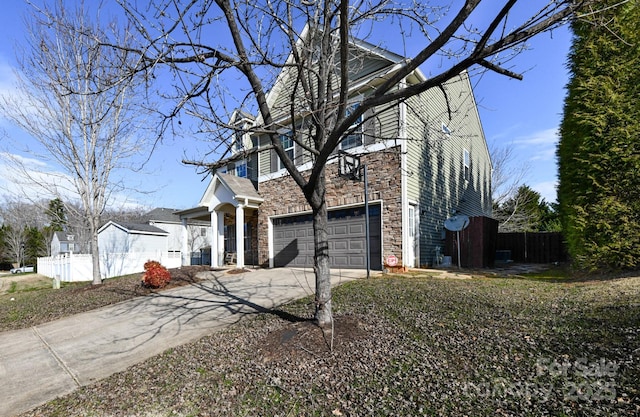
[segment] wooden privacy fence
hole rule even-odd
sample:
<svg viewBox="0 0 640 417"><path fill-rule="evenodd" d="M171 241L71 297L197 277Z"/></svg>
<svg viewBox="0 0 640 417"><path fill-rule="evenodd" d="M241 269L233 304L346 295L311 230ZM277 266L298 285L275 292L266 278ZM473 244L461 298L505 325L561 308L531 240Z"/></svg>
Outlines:
<svg viewBox="0 0 640 417"><path fill-rule="evenodd" d="M504 251L510 251L510 260L515 262L530 263L543 263L566 262L568 259L566 248L564 244L562 234L558 232L520 232L516 233L498 233L496 248L497 252Z"/></svg>

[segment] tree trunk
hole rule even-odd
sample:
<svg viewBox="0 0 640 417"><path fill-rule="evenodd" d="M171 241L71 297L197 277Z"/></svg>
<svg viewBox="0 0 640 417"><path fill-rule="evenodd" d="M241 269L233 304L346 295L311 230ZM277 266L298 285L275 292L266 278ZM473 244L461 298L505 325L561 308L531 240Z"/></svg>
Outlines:
<svg viewBox="0 0 640 417"><path fill-rule="evenodd" d="M102 280L100 270L100 259L99 254L98 241L97 228L92 225L90 233L91 233L91 243L92 265L92 273L93 277L92 284L94 285L98 285L102 283Z"/></svg>
<svg viewBox="0 0 640 417"><path fill-rule="evenodd" d="M329 260L328 235L327 229L328 219L326 202L324 198L326 186L323 172L319 177L315 189L315 198L312 204L313 214L313 224L315 249L314 254L314 269L316 280L316 302L315 319L320 327L330 326L333 320L332 315L331 290L331 282Z"/></svg>

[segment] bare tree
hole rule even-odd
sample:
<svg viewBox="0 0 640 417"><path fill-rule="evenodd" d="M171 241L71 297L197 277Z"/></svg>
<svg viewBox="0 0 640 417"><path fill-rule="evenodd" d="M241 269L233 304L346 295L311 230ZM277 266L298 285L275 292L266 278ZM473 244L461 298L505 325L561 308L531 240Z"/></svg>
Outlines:
<svg viewBox="0 0 640 417"><path fill-rule="evenodd" d="M521 228L512 226L515 224L521 225L520 215L523 208L528 202L521 199L529 194L518 193L519 188L521 187L529 169L528 163L517 163L514 160L514 149L511 144L503 145L494 142L490 146L490 152L492 163L492 171L491 175L492 193L493 216L499 223L499 232L520 231Z"/></svg>
<svg viewBox="0 0 640 417"><path fill-rule="evenodd" d="M97 234L103 211L112 194L122 190L124 186L117 176L121 172L136 166L131 158L142 153L149 155L151 147L147 145L141 122L142 107L136 105L144 95L140 87L140 75L130 75L125 72L132 64L133 55L122 50L100 47L107 41L128 44L127 31L119 28L115 19L106 25L100 15L101 7L91 4L96 17L90 18L83 2L76 8L68 8L63 0L59 0L50 8L35 9L27 23L28 40L24 48L24 56L19 57L18 88L16 95L2 97L0 108L4 115L36 139L44 150L41 154L35 153L35 159L52 162L57 173L38 171L38 166L22 163L21 158L13 157L12 165L17 166L20 179L31 190L38 184L38 193L68 201L79 201L80 212L74 215L82 220L91 237L91 251L93 255L93 284L101 284ZM67 204L67 210L72 216L75 205Z"/></svg>
<svg viewBox="0 0 640 417"><path fill-rule="evenodd" d="M500 206L508 199L512 197L516 194L518 189L522 184L530 168L529 163L520 163L515 161L514 150L511 144L503 145L494 142L490 146L490 152L492 164L491 182L492 184L492 201L494 206Z"/></svg>
<svg viewBox="0 0 640 417"><path fill-rule="evenodd" d="M118 0L140 34L140 47L121 44L120 48L140 54L139 71L155 74L166 68L172 72L177 103L166 115L164 128L187 114L199 117L202 122L201 130L212 137L212 155L219 157L229 150L237 128L229 124L231 111L240 109L259 114L251 132L269 136L272 147L291 177L302 191L312 210L315 249L314 268L316 279L316 319L320 325L332 324L328 244L325 166L343 139L356 128L359 120L365 124L378 111L445 83L465 70L487 70L518 79L523 78L504 65L512 53L517 53L528 39L565 23L588 1L551 1L538 3L537 8L527 1L509 0L497 5L495 1L468 0L443 7L412 1L388 1L304 0L297 2L282 0L267 1L221 0L196 1L156 0L139 9L134 1ZM359 106L350 106L350 99L360 93L350 79L352 64L358 60L353 40L378 31L389 31L390 26L406 35L413 33L419 39L411 39L422 47L401 65L385 76L359 100ZM301 173L283 147L277 131L286 127L294 130L291 138L311 156L312 167ZM294 77L290 99L287 103L270 103L267 94L284 68ZM427 78L410 84L405 81L417 68L434 61ZM305 135L297 134L297 121L305 119ZM217 164L198 159L193 162L214 170ZM516 8L526 16L516 21Z"/></svg>

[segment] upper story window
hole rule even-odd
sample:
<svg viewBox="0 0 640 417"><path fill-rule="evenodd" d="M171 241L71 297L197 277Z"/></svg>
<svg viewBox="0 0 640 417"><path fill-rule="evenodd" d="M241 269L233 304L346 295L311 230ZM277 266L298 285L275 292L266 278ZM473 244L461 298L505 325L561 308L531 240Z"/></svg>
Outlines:
<svg viewBox="0 0 640 417"><path fill-rule="evenodd" d="M444 134L446 138L449 138L451 135L451 131L449 127L448 127L443 121L441 129L443 134Z"/></svg>
<svg viewBox="0 0 640 417"><path fill-rule="evenodd" d="M247 178L247 164L245 160L242 161L240 161L236 162L235 169L235 173L237 177Z"/></svg>
<svg viewBox="0 0 640 417"><path fill-rule="evenodd" d="M292 137L292 133L291 131L281 134L280 135L280 140L285 152L289 158L293 161L295 160L295 143ZM278 169L282 169L285 167L282 160L278 159Z"/></svg>
<svg viewBox="0 0 640 417"><path fill-rule="evenodd" d="M243 141L244 133L242 130L238 130L234 132L234 139L232 149L234 153L241 151L244 147Z"/></svg>
<svg viewBox="0 0 640 417"><path fill-rule="evenodd" d="M344 137L340 144L340 149L345 150L357 147L363 145L363 120L361 115L356 120L350 127L348 131L351 132ZM346 112L347 116L353 112L360 104L355 104L349 108Z"/></svg>
<svg viewBox="0 0 640 417"><path fill-rule="evenodd" d="M463 153L463 168L464 178L467 182L470 178L470 154L468 150L464 148Z"/></svg>

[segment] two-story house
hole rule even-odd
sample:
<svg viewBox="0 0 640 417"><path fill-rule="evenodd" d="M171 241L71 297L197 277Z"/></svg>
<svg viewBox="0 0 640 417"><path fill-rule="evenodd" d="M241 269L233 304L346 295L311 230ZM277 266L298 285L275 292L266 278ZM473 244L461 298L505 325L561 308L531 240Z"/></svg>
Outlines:
<svg viewBox="0 0 640 417"><path fill-rule="evenodd" d="M74 234L62 231L56 231L53 235L50 246L50 250L51 256L54 256L71 253L77 253L81 252L81 248L76 239Z"/></svg>
<svg viewBox="0 0 640 417"><path fill-rule="evenodd" d="M326 168L330 265L335 268L364 268L366 263L365 208L364 184L339 175L344 153L358 158L361 165L367 167L368 182L370 267L381 270L392 254L402 266L413 267L432 263L435 253L444 245L444 221L454 213L476 216L489 216L491 212L491 162L468 74L464 72L438 87L391 106L387 105L364 115L365 121L343 138L334 158L329 159ZM211 240L212 266L222 265L227 252L236 252L238 267L253 263L267 267L294 266L312 266L314 254L312 220L309 207L301 191L291 178L270 144L269 138L253 132L260 132L261 118L236 111L230 123L240 127L233 146L234 154L214 173L198 207L178 213L184 219L195 218L209 221L214 232ZM357 107L359 98L371 93L379 83L403 65L406 58L363 41L353 41L360 60L357 70L350 73L351 103ZM268 95L269 106L286 108L292 97L293 69L285 67ZM280 139L285 150L303 173L311 167L311 157L291 136L292 129L283 128ZM410 85L426 78L418 69L403 80Z"/></svg>

